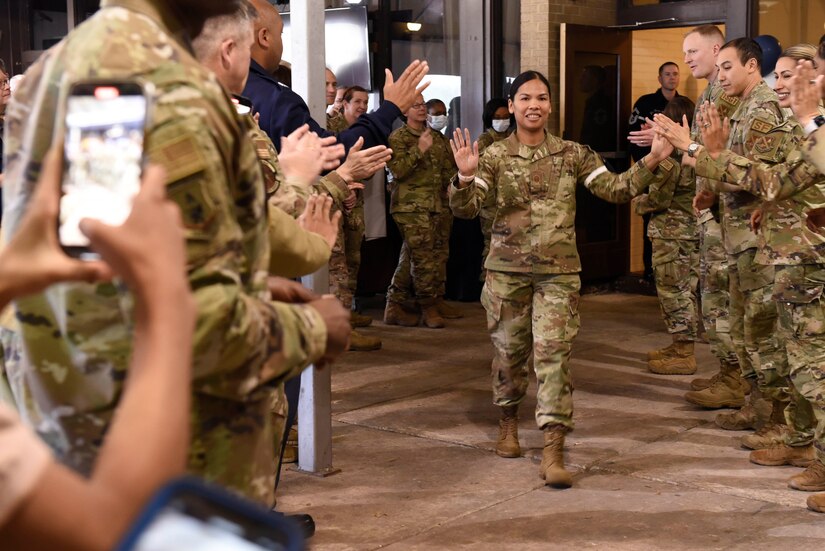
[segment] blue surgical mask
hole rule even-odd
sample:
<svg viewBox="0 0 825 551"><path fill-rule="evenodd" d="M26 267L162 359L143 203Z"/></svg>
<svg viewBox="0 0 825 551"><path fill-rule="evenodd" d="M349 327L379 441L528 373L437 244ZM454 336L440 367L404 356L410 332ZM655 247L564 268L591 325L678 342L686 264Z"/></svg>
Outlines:
<svg viewBox="0 0 825 551"><path fill-rule="evenodd" d="M510 125L510 119L493 119L492 122L492 127L496 132L500 133L504 133L509 129Z"/></svg>
<svg viewBox="0 0 825 551"><path fill-rule="evenodd" d="M427 118L428 125L435 131L440 131L447 126L448 118L446 115L435 115L437 116L428 115Z"/></svg>

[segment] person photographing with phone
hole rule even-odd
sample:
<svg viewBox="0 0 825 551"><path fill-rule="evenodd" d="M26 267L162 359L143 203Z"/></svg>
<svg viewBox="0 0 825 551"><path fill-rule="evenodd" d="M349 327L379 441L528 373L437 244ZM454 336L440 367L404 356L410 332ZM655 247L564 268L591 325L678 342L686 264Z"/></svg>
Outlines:
<svg viewBox="0 0 825 551"><path fill-rule="evenodd" d="M9 407L0 403L0 542L12 549L110 550L151 494L166 481L184 472L189 438L189 416L192 346L196 308L187 280L183 230L179 208L165 198L165 172L153 166L147 169L130 215L122 226L113 227L92 219L82 219L79 229L102 260L89 262L68 258L58 245L56 228L61 172L61 142L48 155L30 207L9 244L0 253L0 311L13 299L36 293L55 283L108 281L115 274L135 293L134 353L131 357L128 382L90 477L86 479L58 463L34 433L23 426ZM164 408L147 408L146 403L164 403Z"/></svg>

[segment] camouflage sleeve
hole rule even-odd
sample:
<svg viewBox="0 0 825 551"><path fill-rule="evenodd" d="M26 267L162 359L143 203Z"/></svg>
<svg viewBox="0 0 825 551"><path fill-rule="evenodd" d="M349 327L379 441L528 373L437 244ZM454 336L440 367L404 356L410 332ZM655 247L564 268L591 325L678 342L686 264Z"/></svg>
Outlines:
<svg viewBox="0 0 825 551"><path fill-rule="evenodd" d="M394 133L389 139L389 146L393 152L391 160L388 163L388 167L395 179L403 179L411 173L424 158L423 154L419 148L417 142L408 141L403 139L399 135Z"/></svg>
<svg viewBox="0 0 825 551"><path fill-rule="evenodd" d="M457 173L458 169L449 140L445 139L443 142L443 146L445 150L445 154L444 163L442 169L442 181L446 186Z"/></svg>
<svg viewBox="0 0 825 551"><path fill-rule="evenodd" d="M269 269L271 275L293 278L311 274L329 262L331 251L330 247L320 235L304 230L293 217L278 208L270 208L268 213L270 246L271 251Z"/></svg>
<svg viewBox="0 0 825 551"><path fill-rule="evenodd" d="M715 191L746 191L766 201L775 201L788 198L807 189L822 177L822 173L813 165L804 158L802 152L798 149L790 152L784 162L777 164L772 164L759 160L753 160L725 149L715 161L704 149L697 157L696 168L697 175L710 179L715 186Z"/></svg>
<svg viewBox="0 0 825 551"><path fill-rule="evenodd" d="M247 245L247 236L267 231L263 208L263 188L258 161L250 142L237 135L241 148L238 152L238 190L228 179L221 148L212 130L219 127L230 133L237 128L237 120L209 119L215 109L198 102L202 96L193 94L190 102L178 101L173 108L166 109L147 140L148 159L166 168L168 196L180 206L185 229L189 279L199 313L195 333L193 362L195 386L199 391L232 398L245 395L265 381L299 373L304 367L322 356L326 346L326 327L319 313L303 305L276 303L266 299L264 288L259 291L249 282L253 274L243 272L243 264L237 260ZM188 108L206 113L206 117L189 116ZM268 242L261 240L262 254L269 254ZM250 213L239 218L239 209Z"/></svg>
<svg viewBox="0 0 825 551"><path fill-rule="evenodd" d="M585 186L591 193L604 200L615 203L623 203L629 201L658 179L667 178L674 169L674 164L669 158L661 162L654 173L647 169L642 159L632 165L630 169L620 174L613 173L604 164L599 155L588 146L577 144L578 152L577 182Z"/></svg>
<svg viewBox="0 0 825 551"><path fill-rule="evenodd" d="M648 193L641 195L634 205L636 214L644 214L663 211L668 209L671 205L680 173L680 166L674 161L674 169L669 172L665 172L666 176L654 179L654 182L648 187Z"/></svg>
<svg viewBox="0 0 825 551"><path fill-rule="evenodd" d="M802 153L806 161L815 167L820 173L825 174L825 127L821 127L809 135L802 145Z"/></svg>
<svg viewBox="0 0 825 551"><path fill-rule="evenodd" d="M293 179L285 178L268 196L268 201L270 208L277 208L285 212L296 219L303 211L310 193L310 188L302 182Z"/></svg>
<svg viewBox="0 0 825 551"><path fill-rule="evenodd" d="M349 189L346 181L335 171L333 171L320 178L314 187L319 193L326 194L331 196L335 204L339 209L343 209L343 202L349 194Z"/></svg>
<svg viewBox="0 0 825 551"><path fill-rule="evenodd" d="M479 155L482 155L484 151L487 147L493 143L493 138L489 132L483 132L479 137L477 141L478 143Z"/></svg>
<svg viewBox="0 0 825 551"><path fill-rule="evenodd" d="M451 210L454 216L464 219L472 219L479 215L481 209L485 204L489 206L493 204L487 200L488 195L494 197L494 190L490 189L496 185L495 157L491 155L485 155L480 158L475 180L468 186L460 189L456 185L458 177L456 173L450 186L449 202Z"/></svg>

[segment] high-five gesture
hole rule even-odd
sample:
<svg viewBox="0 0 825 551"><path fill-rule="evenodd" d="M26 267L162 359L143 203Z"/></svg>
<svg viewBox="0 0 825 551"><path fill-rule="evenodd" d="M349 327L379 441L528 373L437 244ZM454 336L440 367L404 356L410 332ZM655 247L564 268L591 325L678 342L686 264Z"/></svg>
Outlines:
<svg viewBox="0 0 825 551"><path fill-rule="evenodd" d="M397 106L401 113L405 113L413 104L418 96L429 86L429 82L419 85L424 77L429 72L429 67L426 61L422 62L418 60L414 60L406 69L398 79L394 80L393 76L389 69L385 69L386 75L385 84L383 90L384 96L384 100L391 102Z"/></svg>
<svg viewBox="0 0 825 551"><path fill-rule="evenodd" d="M456 129L450 142L453 152L456 164L459 170L459 175L465 178L469 178L475 175L478 165L479 157L478 142L471 142L470 131L464 128L463 135L461 129ZM459 187L466 187L468 182L458 181Z"/></svg>
<svg viewBox="0 0 825 551"><path fill-rule="evenodd" d="M663 136L677 149L685 151L691 143L689 123L686 116L683 116L682 124L677 123L664 114L659 113L654 116L657 133Z"/></svg>

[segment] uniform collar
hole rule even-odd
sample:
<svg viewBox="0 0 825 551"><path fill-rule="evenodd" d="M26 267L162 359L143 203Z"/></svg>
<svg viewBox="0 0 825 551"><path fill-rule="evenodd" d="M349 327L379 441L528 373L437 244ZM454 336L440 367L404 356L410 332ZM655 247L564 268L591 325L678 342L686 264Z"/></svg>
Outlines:
<svg viewBox="0 0 825 551"><path fill-rule="evenodd" d="M417 130L410 126L409 124L405 123L405 127L409 133L410 132L413 136L420 137L423 132L423 128L422 130ZM426 130L426 126L425 124L425 128Z"/></svg>
<svg viewBox="0 0 825 551"><path fill-rule="evenodd" d="M186 49L191 49L189 38L183 24L171 8L166 0L101 0L100 8L115 7L120 7L146 16L153 20L183 45Z"/></svg>
<svg viewBox="0 0 825 551"><path fill-rule="evenodd" d="M271 74L264 69L262 65L261 65L252 58L250 61L250 71L256 74L265 80L269 81L277 85L282 86L282 84Z"/></svg>
<svg viewBox="0 0 825 551"><path fill-rule="evenodd" d="M744 115L746 106L753 102L765 97L765 93L774 93L767 85L764 80L761 80L753 89L747 97L739 97L737 107L730 117L729 117L731 121L739 121Z"/></svg>
<svg viewBox="0 0 825 551"><path fill-rule="evenodd" d="M560 152L564 147L563 140L549 133L545 130L545 140L535 148L520 143L517 137L517 130L509 135L505 140L507 147L508 155L521 157L525 159L536 161L540 159Z"/></svg>

